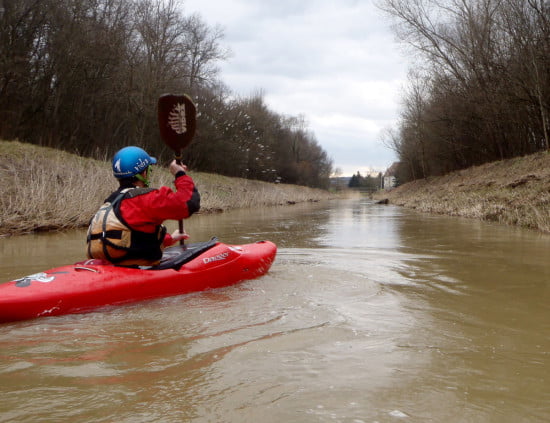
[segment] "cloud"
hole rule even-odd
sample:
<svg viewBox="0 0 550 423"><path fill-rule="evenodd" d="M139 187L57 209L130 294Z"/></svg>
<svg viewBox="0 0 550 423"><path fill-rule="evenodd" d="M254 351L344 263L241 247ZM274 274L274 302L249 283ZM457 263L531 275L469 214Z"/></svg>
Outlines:
<svg viewBox="0 0 550 423"><path fill-rule="evenodd" d="M307 0L298 2L294 0L278 0L270 3L251 0L237 0L230 3L220 0L186 0L185 11L198 11L210 25L221 24L225 29L225 42L233 52L233 57L221 66L221 78L235 93L247 96L260 89L264 92L266 102L275 112L290 115L304 115L320 144L334 160L336 166L345 169L357 167L362 159L368 166L387 167L395 160L393 152L384 147L380 140L380 131L396 122L398 114L399 94L405 78L406 64L390 31L390 23L369 0Z"/></svg>

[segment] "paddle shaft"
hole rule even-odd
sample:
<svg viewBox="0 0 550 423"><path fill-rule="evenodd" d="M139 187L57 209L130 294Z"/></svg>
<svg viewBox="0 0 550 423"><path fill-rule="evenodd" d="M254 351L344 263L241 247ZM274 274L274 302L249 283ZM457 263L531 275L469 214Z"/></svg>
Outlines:
<svg viewBox="0 0 550 423"><path fill-rule="evenodd" d="M181 151L180 151L175 154L175 158L176 162L178 165L182 165L182 161L181 160L182 158ZM184 232L184 228L183 219L180 219L178 222L178 227L179 231L183 236ZM181 240L180 238L180 245L183 246L185 245L185 241L183 237Z"/></svg>

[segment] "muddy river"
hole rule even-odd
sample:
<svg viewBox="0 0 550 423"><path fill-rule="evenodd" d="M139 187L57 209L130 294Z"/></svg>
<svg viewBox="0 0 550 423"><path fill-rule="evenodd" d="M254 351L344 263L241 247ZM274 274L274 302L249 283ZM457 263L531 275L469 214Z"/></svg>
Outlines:
<svg viewBox="0 0 550 423"><path fill-rule="evenodd" d="M277 259L267 276L224 289L121 306L87 314L53 317L0 325L0 422L361 422L550 422L550 235L471 220L426 215L393 206L377 205L365 199L300 205L192 217L185 226L194 241L216 236L224 242L240 244L269 238L279 246ZM86 233L77 231L0 239L0 281L5 281L83 259Z"/></svg>

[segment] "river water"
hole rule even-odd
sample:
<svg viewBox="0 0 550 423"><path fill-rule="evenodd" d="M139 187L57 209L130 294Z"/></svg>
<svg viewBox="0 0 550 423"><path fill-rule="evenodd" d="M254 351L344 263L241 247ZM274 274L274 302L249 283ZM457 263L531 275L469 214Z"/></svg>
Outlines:
<svg viewBox="0 0 550 423"><path fill-rule="evenodd" d="M0 422L442 422L550 422L550 236L520 229L448 217L430 216L392 206L377 205L367 200L345 200L194 217L185 225L196 241L216 236L227 243L246 243L268 238L278 244L278 256L270 272L264 277L224 289L133 304L81 315L61 316L0 325ZM0 240L0 280L4 281L82 259L84 249L83 230L58 234L34 235Z"/></svg>

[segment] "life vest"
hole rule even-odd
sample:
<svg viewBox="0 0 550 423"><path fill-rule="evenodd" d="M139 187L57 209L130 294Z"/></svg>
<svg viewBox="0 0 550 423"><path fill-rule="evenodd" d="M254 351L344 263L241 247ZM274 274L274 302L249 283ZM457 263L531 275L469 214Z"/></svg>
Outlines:
<svg viewBox="0 0 550 423"><path fill-rule="evenodd" d="M132 198L152 192L152 188L127 188L115 192L108 198L91 220L87 234L87 254L89 259L103 259L115 264L130 266L132 265L145 266L158 264L162 256L162 244L167 229L162 225L158 225L154 233L148 233L131 229L122 217L120 211L120 205L123 199Z"/></svg>

